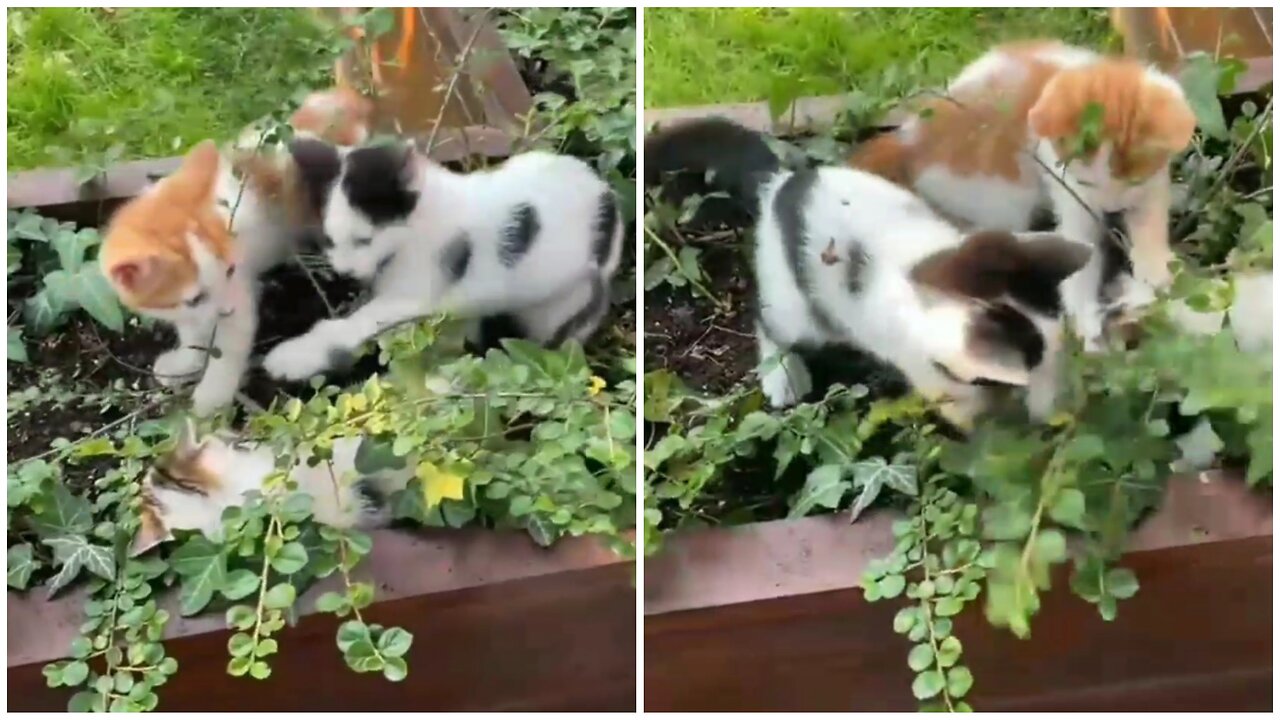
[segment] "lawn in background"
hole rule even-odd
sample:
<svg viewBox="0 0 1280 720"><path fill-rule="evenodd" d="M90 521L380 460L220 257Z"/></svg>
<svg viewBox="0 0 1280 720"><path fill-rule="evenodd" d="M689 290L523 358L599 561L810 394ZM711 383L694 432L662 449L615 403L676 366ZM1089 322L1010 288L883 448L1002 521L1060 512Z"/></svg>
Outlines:
<svg viewBox="0 0 1280 720"><path fill-rule="evenodd" d="M8 10L8 169L96 162L114 145L124 158L168 156L178 153L204 138L231 139L248 123L280 108L297 90L322 81L331 67L324 48L333 44L333 32L319 25L311 12L303 9L165 8L32 8Z"/></svg>
<svg viewBox="0 0 1280 720"><path fill-rule="evenodd" d="M1070 8L741 8L695 9L652 8L644 11L644 86L645 108L766 100L781 83L789 86L791 94L808 95L838 94L857 87L869 92L878 83L878 75L894 65L922 74L920 83L941 83L997 41L1045 37L1093 47L1103 47L1111 35L1106 9Z"/></svg>

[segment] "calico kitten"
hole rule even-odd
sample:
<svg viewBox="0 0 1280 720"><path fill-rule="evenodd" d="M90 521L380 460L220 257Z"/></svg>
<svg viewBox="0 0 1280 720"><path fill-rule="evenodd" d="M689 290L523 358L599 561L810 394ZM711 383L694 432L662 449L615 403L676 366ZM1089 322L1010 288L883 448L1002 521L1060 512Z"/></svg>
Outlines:
<svg viewBox="0 0 1280 720"><path fill-rule="evenodd" d="M988 385L1028 386L1027 406L1034 417L1043 418L1051 411L1055 394L1057 358L1060 348L1060 283L1087 263L1091 248L1050 234L989 231L966 235L936 215L918 196L875 175L847 168L782 169L761 136L720 118L680 125L653 135L645 143L646 167L655 171L692 171L710 177L713 185L756 209L754 266L759 304L757 335L761 362L758 372L764 392L775 407L796 403L812 388L808 371L795 349L810 345L843 344L867 351L898 368L921 395L941 402L943 416L966 429L990 399ZM696 153L682 153L692 135L703 138Z"/></svg>
<svg viewBox="0 0 1280 720"><path fill-rule="evenodd" d="M171 323L177 331L179 346L157 357L153 371L160 383L170 386L192 381L204 369L193 395L194 413L206 416L231 402L248 365L256 324L257 279L265 271L291 257L298 241L319 221L319 205L302 181L289 152L257 147L261 133L251 127L230 153L222 156L212 141L203 141L188 153L177 171L155 182L114 214L106 232L100 258L103 270L124 304L137 312ZM304 136L325 137L347 142L364 141L370 112L367 102L350 91L340 89L312 95L291 119L296 131Z"/></svg>
<svg viewBox="0 0 1280 720"><path fill-rule="evenodd" d="M1050 211L1063 238L1094 244L1106 238L1106 223L1125 225L1131 242L1132 280L1113 265L1107 274L1102 252L1063 287L1068 312L1088 348L1099 348L1106 314L1126 305L1145 303L1171 279L1167 263L1174 257L1169 245L1170 159L1190 143L1196 120L1176 80L1133 59L1107 57L1057 42L1033 41L997 47L961 71L941 98L931 98L898 128L857 148L849 163L914 190L947 217L976 228L1011 231L1029 231L1037 217ZM1098 133L1080 132L1095 115Z"/></svg>
<svg viewBox="0 0 1280 720"><path fill-rule="evenodd" d="M516 155L496 169L466 174L454 173L407 146L385 145L342 150L314 140L299 140L290 147L317 198L323 198L327 256L335 271L372 284L373 299L347 317L318 322L308 333L277 346L265 359L264 368L277 379L302 380L340 365L366 341L394 325L441 311L472 320L509 313L525 337L553 347L570 338L583 341L596 329L608 307L607 287L619 263L624 228L614 192L587 164L575 158L539 152Z"/></svg>
<svg viewBox="0 0 1280 720"><path fill-rule="evenodd" d="M275 470L275 453L269 448L235 443L230 437L212 435L198 440L193 425L186 424L175 448L151 467L144 478L142 488L141 526L131 551L135 556L170 538L173 530L195 530L215 539L221 535L223 510L243 504L246 492L262 491L265 479ZM328 463L310 467L302 457L289 473L299 490L313 497L312 512L318 522L338 528L374 528L390 524L389 496L406 486L413 473L412 467L368 477L355 477L355 457L361 437L344 437L334 442L331 475Z"/></svg>

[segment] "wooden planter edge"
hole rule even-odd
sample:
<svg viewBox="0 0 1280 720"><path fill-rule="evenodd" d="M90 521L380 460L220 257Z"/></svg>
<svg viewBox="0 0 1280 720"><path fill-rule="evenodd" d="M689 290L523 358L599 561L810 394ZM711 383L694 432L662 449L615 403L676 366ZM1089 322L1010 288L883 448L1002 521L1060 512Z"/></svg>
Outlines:
<svg viewBox="0 0 1280 720"><path fill-rule="evenodd" d="M1117 621L1102 622L1095 608L1070 592L1068 566L1060 567L1033 623L1031 641L1021 641L983 620L979 602L956 619L956 635L964 642L965 660L979 681L973 705L986 710L1260 709L1271 703L1271 498L1249 490L1238 473L1214 472L1174 478L1159 510L1136 529L1122 564L1135 570L1142 588L1133 599L1121 601ZM893 513L881 511L850 525L844 516L823 516L675 533L645 565L645 710L764 710L785 711L912 710L915 705L904 660L911 644L892 633L893 615L907 600L866 603L857 584L868 563L891 552ZM736 657L731 669L710 669L713 657ZM1181 637L1180 652L1167 646L1174 637Z"/></svg>

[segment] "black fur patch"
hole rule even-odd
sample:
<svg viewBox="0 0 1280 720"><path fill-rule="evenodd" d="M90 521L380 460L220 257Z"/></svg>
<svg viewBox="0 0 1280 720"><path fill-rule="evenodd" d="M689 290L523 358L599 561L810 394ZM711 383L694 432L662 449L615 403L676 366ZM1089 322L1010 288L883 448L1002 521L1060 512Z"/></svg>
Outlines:
<svg viewBox="0 0 1280 720"><path fill-rule="evenodd" d="M1113 296L1117 280L1122 276L1133 273L1132 262L1128 248L1130 243L1125 215L1122 211L1103 214L1102 236L1099 240L1097 247L1101 255L1101 269L1098 296L1100 303L1105 307L1115 300Z"/></svg>
<svg viewBox="0 0 1280 720"><path fill-rule="evenodd" d="M808 198L819 178L815 170L798 170L784 181L774 197L774 212L780 227L787 261L797 285L806 299L810 312L823 331L832 334L838 334L838 325L814 302L805 259L802 255L805 247L804 209Z"/></svg>
<svg viewBox="0 0 1280 720"><path fill-rule="evenodd" d="M866 268L870 258L860 244L855 243L849 250L847 259L846 278L846 287L851 294L856 294L863 290Z"/></svg>
<svg viewBox="0 0 1280 720"><path fill-rule="evenodd" d="M572 316L563 323L554 333L549 343L549 347L558 347L568 339L571 335L597 321L607 308L608 299L602 276L596 275L591 278L591 293L586 303Z"/></svg>
<svg viewBox="0 0 1280 720"><path fill-rule="evenodd" d="M318 215L322 215L334 182L341 172L341 159L336 149L321 141L308 138L300 138L289 143L289 151L299 171L300 177L306 190L306 195L312 211Z"/></svg>
<svg viewBox="0 0 1280 720"><path fill-rule="evenodd" d="M614 194L610 191L606 191L600 198L594 226L593 239L593 253L598 267L604 267L612 251L613 241L620 219Z"/></svg>
<svg viewBox="0 0 1280 720"><path fill-rule="evenodd" d="M538 216L534 207L526 202L516 206L506 226L503 230L501 244L499 250L499 259L505 267L514 267L527 252L533 243L541 228Z"/></svg>
<svg viewBox="0 0 1280 720"><path fill-rule="evenodd" d="M527 338L527 332L515 317L510 314L503 313L497 315L482 317L479 322L478 338L475 343L467 342L467 350L473 354L484 355L491 349L501 349L501 340L509 338Z"/></svg>
<svg viewBox="0 0 1280 720"><path fill-rule="evenodd" d="M328 372L341 374L350 371L355 365L356 358L354 353L344 348L335 346L328 349L327 364Z"/></svg>
<svg viewBox="0 0 1280 720"><path fill-rule="evenodd" d="M1056 230L1059 222L1056 214L1052 207L1045 205L1035 207L1031 215L1028 229L1033 232L1048 232Z"/></svg>
<svg viewBox="0 0 1280 720"><path fill-rule="evenodd" d="M349 153L345 160L345 169L341 180L342 190L353 207L377 226L398 222L406 218L416 207L419 195L408 187L412 179L412 150L407 147L384 145L359 148Z"/></svg>
<svg viewBox="0 0 1280 720"><path fill-rule="evenodd" d="M469 235L464 232L456 236L442 251L440 257L441 266L450 282L455 284L465 275L468 269L472 254L472 247Z"/></svg>
<svg viewBox="0 0 1280 720"><path fill-rule="evenodd" d="M387 497L370 479L362 478L355 481L352 486L364 511L371 514L381 513L387 502Z"/></svg>
<svg viewBox="0 0 1280 720"><path fill-rule="evenodd" d="M970 341L998 349L1006 349L1019 353L1027 369L1035 368L1042 362L1045 350L1044 339L1033 322L1021 312L1006 304L1000 303L988 307L979 315L975 316L970 327Z"/></svg>

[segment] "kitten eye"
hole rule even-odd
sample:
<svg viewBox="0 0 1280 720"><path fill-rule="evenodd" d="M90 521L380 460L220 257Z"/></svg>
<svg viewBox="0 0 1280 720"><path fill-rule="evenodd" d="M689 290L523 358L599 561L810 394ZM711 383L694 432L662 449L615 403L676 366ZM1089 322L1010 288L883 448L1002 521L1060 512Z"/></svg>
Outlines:
<svg viewBox="0 0 1280 720"><path fill-rule="evenodd" d="M201 291L184 303L189 307L196 307L207 299L208 293L202 289Z"/></svg>
<svg viewBox="0 0 1280 720"><path fill-rule="evenodd" d="M372 242L372 237L360 237L353 240L353 245L357 247L368 247Z"/></svg>

